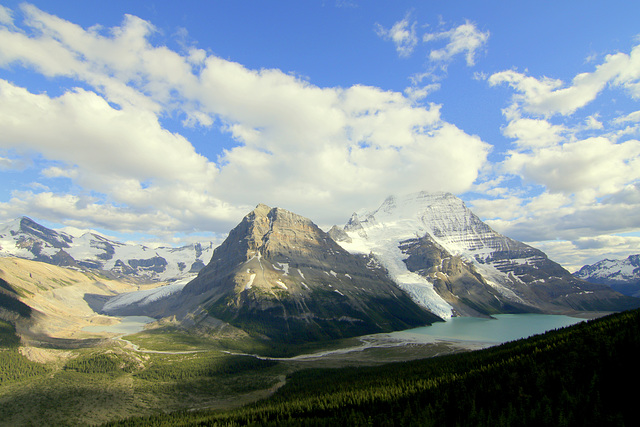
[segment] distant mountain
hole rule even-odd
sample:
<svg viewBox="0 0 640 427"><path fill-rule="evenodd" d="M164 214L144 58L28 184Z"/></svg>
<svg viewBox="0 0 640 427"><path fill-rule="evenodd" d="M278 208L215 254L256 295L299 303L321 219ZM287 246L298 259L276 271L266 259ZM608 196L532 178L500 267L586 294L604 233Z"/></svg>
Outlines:
<svg viewBox="0 0 640 427"><path fill-rule="evenodd" d="M177 304L202 304L210 315L256 335L287 342L296 342L345 337L404 329L427 324L440 319L417 304L389 278L386 271L371 257L364 255L353 255L342 248L310 220L280 208L272 208L261 204L246 216L229 234L226 240L215 249L210 263L178 294L173 295L174 312Z"/></svg>
<svg viewBox="0 0 640 427"><path fill-rule="evenodd" d="M56 231L45 227L26 217L22 217L0 226L0 256L11 256L44 262L59 266L82 268L101 270L115 277L125 277L148 281L171 281L197 275L209 260L213 251L213 244L209 242L205 244L198 243L178 248L163 247L159 248L151 248L137 244L127 244L111 240L96 233L88 232L79 237L60 231Z"/></svg>
<svg viewBox="0 0 640 427"><path fill-rule="evenodd" d="M625 295L640 297L640 254L636 254L622 260L613 260L605 259L591 265L585 265L578 271L574 273L575 277L594 283L608 285L613 289Z"/></svg>
<svg viewBox="0 0 640 427"><path fill-rule="evenodd" d="M527 312L560 313L575 310L585 311L600 310L620 310L640 305L640 300L628 298L605 286L589 283L576 278L558 264L552 261L540 250L495 232L468 209L460 199L449 193L426 193L422 192L400 197L390 196L377 210L354 213L343 229L335 227L329 232L343 247L353 253L372 254L379 263L387 269L397 284L411 295L414 300L443 318L459 315L482 316L497 313Z"/></svg>

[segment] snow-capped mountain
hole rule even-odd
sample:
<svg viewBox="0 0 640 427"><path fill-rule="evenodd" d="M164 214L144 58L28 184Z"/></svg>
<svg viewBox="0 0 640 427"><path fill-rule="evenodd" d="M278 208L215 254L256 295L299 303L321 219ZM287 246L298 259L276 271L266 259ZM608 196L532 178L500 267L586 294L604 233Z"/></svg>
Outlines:
<svg viewBox="0 0 640 427"><path fill-rule="evenodd" d="M156 281L170 281L195 276L209 260L213 251L213 245L210 241L205 244L198 243L178 248L163 247L151 248L138 244L127 244L111 240L96 233L88 232L77 237L65 232L49 229L26 217L22 217L0 226L0 256L11 256L39 261L61 266L95 269L108 272L118 277L126 277Z"/></svg>
<svg viewBox="0 0 640 427"><path fill-rule="evenodd" d="M353 253L371 253L388 271L397 284L411 295L413 299L439 316L445 318L457 315L485 315L509 312L541 312L554 313L572 310L617 310L637 303L608 288L578 280L558 264L552 261L541 251L497 233L470 211L460 199L449 193L428 193L422 192L401 197L391 196L376 210L355 212L343 229L333 228L330 233L344 248Z"/></svg>
<svg viewBox="0 0 640 427"><path fill-rule="evenodd" d="M605 259L591 265L585 265L578 271L574 273L574 276L587 281L606 285L623 294L631 296L640 297L640 253L621 260L615 260Z"/></svg>

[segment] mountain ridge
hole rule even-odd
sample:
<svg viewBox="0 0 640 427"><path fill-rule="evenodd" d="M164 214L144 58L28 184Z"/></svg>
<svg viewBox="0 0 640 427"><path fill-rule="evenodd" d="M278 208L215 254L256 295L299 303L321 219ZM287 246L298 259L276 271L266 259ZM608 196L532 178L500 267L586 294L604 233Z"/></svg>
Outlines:
<svg viewBox="0 0 640 427"><path fill-rule="evenodd" d="M590 265L586 265L572 275L576 277L594 283L606 285L619 292L625 295L631 296L640 297L640 254L631 255L624 259L615 260L607 259L602 260Z"/></svg>
<svg viewBox="0 0 640 427"><path fill-rule="evenodd" d="M617 311L640 306L640 299L625 296L604 285L590 283L576 278L537 249L495 232L452 194L420 192L401 196L390 196L376 209L355 212L343 228L335 226L326 233L309 219L281 208L259 204L232 229L223 243L211 251L210 260L193 278L187 275L169 285L111 296L85 296L96 312L113 316L146 315L157 318L172 317L187 328L213 320L217 325L221 321L266 340L297 342L331 339L404 329L458 316L490 317L502 313L531 313L568 314L583 311ZM172 261L167 261L157 249L130 247L90 233L77 237L47 229L28 219L22 218L0 228L0 251L11 245L42 261L66 263L68 268L85 268L73 257L83 249L92 262L111 261L111 274L158 278ZM187 252L197 260L210 252L194 246ZM133 249L140 250L148 257L120 258L120 254L133 253Z"/></svg>
<svg viewBox="0 0 640 427"><path fill-rule="evenodd" d="M0 256L13 256L48 263L53 265L92 270L99 270L115 278L126 278L145 281L171 281L193 276L204 267L213 250L213 243L196 243L178 248L161 247L153 249L143 245L122 243L93 232L86 232L79 236L74 236L66 232L53 230L39 224L28 217L24 216L0 225Z"/></svg>

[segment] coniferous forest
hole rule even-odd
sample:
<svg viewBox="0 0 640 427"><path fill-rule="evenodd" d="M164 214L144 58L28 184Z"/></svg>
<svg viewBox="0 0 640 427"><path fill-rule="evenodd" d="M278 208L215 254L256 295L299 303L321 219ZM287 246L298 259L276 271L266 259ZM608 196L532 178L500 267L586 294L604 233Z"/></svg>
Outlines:
<svg viewBox="0 0 640 427"><path fill-rule="evenodd" d="M640 378L636 363L640 354L640 309L580 323L574 326L479 351L374 367L306 370L294 373L287 380L287 384L271 397L255 404L228 412L184 412L140 418L133 418L110 424L128 426L148 425L259 426L355 426L360 425L401 426L630 426L638 423L636 386Z"/></svg>

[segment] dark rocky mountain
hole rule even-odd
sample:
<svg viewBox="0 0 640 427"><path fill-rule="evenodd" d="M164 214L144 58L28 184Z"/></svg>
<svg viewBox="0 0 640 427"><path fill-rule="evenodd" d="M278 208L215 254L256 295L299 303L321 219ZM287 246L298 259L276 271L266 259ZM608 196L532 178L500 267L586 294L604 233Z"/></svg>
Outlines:
<svg viewBox="0 0 640 427"><path fill-rule="evenodd" d="M629 296L640 297L640 254L636 254L628 257L622 260L615 260L605 259L591 265L585 265L578 271L574 273L575 277L594 283L606 285L623 294Z"/></svg>
<svg viewBox="0 0 640 427"><path fill-rule="evenodd" d="M483 316L499 313L527 312L550 313L563 313L573 311L614 311L640 306L640 300L626 297L608 287L583 281L573 276L561 266L548 258L542 251L497 233L470 211L459 198L447 193L417 193L402 197L389 197L377 210L356 213L342 230L332 228L332 234L344 247L354 253L370 253L391 273L394 280L418 302L443 318L458 315Z"/></svg>
<svg viewBox="0 0 640 427"><path fill-rule="evenodd" d="M159 248L151 248L137 244L127 244L111 240L96 233L90 232L77 236L47 228L26 217L21 217L9 223L0 225L0 256L11 256L43 262L59 266L86 269L100 270L113 277L127 278L146 281L172 281L194 276L208 261L213 251L213 245L210 241L205 244L198 243L178 248L163 247Z"/></svg>
<svg viewBox="0 0 640 427"><path fill-rule="evenodd" d="M280 208L273 208L260 204L229 233L227 238L214 252L210 262L195 279L184 287L181 293L175 295L174 301L201 301L210 315L256 335L289 342L295 342L346 337L372 333L393 331L426 324L440 319L417 304L388 277L387 273L373 258L363 255L354 255L343 249L327 234L308 219Z"/></svg>

